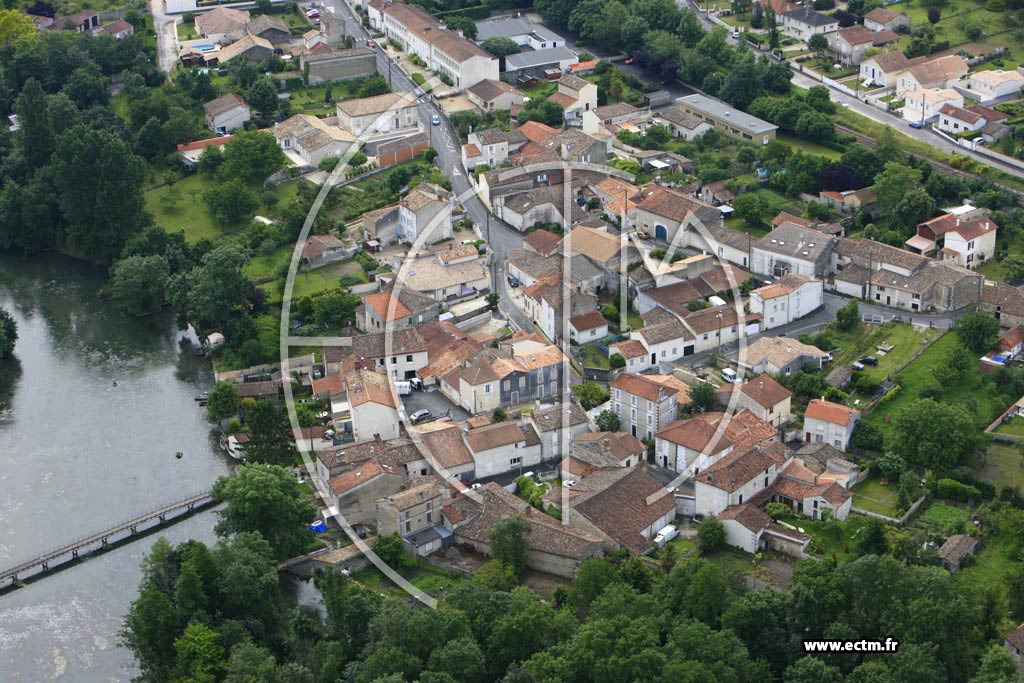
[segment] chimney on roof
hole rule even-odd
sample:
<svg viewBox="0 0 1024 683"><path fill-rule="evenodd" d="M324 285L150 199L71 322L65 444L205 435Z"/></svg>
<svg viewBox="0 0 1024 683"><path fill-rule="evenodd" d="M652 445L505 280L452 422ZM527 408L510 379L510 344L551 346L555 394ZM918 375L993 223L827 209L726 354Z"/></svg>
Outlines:
<svg viewBox="0 0 1024 683"><path fill-rule="evenodd" d="M990 228L990 222L988 221L986 221L984 225L986 231L988 231Z"/></svg>
<svg viewBox="0 0 1024 683"><path fill-rule="evenodd" d="M709 484L713 484L714 482L714 473L712 472L708 472L708 480Z"/></svg>
<svg viewBox="0 0 1024 683"><path fill-rule="evenodd" d="M959 227L960 225L960 219L958 216L956 219L956 226Z"/></svg>

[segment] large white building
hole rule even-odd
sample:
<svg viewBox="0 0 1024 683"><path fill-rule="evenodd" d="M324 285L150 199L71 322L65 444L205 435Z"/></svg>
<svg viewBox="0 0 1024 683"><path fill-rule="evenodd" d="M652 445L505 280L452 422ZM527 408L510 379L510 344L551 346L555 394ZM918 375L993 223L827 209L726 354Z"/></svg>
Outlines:
<svg viewBox="0 0 1024 683"><path fill-rule="evenodd" d="M442 73L449 79L456 90L461 91L483 80L499 80L499 60L495 57L458 33L444 27L435 17L418 7L401 3L385 3L380 9L383 19L383 30L386 36L425 62L429 69Z"/></svg>
<svg viewBox="0 0 1024 683"><path fill-rule="evenodd" d="M823 281L796 274L788 274L774 283L752 291L750 297L750 308L752 312L763 314L762 327L766 330L785 325L807 315L822 306L823 302L824 285Z"/></svg>

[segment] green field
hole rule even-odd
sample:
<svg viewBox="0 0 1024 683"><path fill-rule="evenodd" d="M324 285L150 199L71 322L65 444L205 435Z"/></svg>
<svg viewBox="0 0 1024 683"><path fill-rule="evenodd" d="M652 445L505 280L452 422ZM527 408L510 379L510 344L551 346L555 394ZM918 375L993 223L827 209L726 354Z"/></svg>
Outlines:
<svg viewBox="0 0 1024 683"><path fill-rule="evenodd" d="M866 523L869 518L856 514L852 514L844 521L830 521L802 518L793 523L813 538L814 552L830 559L834 554L839 563L856 557L856 541L861 529Z"/></svg>
<svg viewBox="0 0 1024 683"><path fill-rule="evenodd" d="M834 161L839 159L843 153L830 148L802 138L793 133L778 131L776 138L781 141L797 150L807 153L822 156Z"/></svg>
<svg viewBox="0 0 1024 683"><path fill-rule="evenodd" d="M954 576L954 581L964 590L963 595L981 595L984 590L992 588L1003 592L1011 574L1018 570L1019 565L1014 559L1016 543L1001 537L988 538L977 556L973 560L969 560ZM1008 620L1004 619L1004 626L1009 627Z"/></svg>
<svg viewBox="0 0 1024 683"><path fill-rule="evenodd" d="M835 366L849 364L865 356L871 355L876 357L879 361L877 366L867 366L860 372L864 375L880 381L897 370L907 362L912 355L920 349L925 339L929 344L940 335L941 331L937 329L916 327L910 324L889 322L881 325L862 323L852 332L842 332L830 327L827 336L840 346L832 352ZM884 343L892 345L893 350L883 355L875 347Z"/></svg>
<svg viewBox="0 0 1024 683"><path fill-rule="evenodd" d="M1018 416L1014 416L995 429L995 433L1012 435L1024 437L1024 417Z"/></svg>
<svg viewBox="0 0 1024 683"><path fill-rule="evenodd" d="M956 334L947 334L935 342L894 378L899 387L893 398L884 401L877 406L868 419L886 435L891 429L884 416L895 414L902 408L920 397L922 392L928 389L941 392L937 400L954 403L966 402L973 410L979 429L983 429L1005 410L1004 399L994 392L985 390L982 378L977 364L972 364L961 379L954 383L942 385L932 375L933 368L944 362L948 353L958 345Z"/></svg>
<svg viewBox="0 0 1024 683"><path fill-rule="evenodd" d="M166 185L147 191L144 195L146 208L153 216L155 223L169 232L185 231L186 241L193 242L203 239L214 239L239 231L248 224L248 219L233 225L220 225L213 219L202 197L203 191L216 181L198 173L179 180L172 185ZM290 181L278 186L277 191L279 199L273 210L269 210L261 206L256 210L263 215L275 216L279 210L295 200L298 190L298 181ZM169 195L177 195L177 200L172 204L167 204L163 198ZM259 183L253 189L260 190Z"/></svg>
<svg viewBox="0 0 1024 683"><path fill-rule="evenodd" d="M940 502L934 502L915 520L915 524L935 527L947 534L955 533L969 518L969 512L965 509L956 507Z"/></svg>
<svg viewBox="0 0 1024 683"><path fill-rule="evenodd" d="M585 367L605 369L610 369L609 358L597 348L596 344L590 344L581 348L581 356L582 362Z"/></svg>
<svg viewBox="0 0 1024 683"><path fill-rule="evenodd" d="M977 471L981 479L995 486L998 491L1005 487L1015 488L1019 492L1024 493L1024 457L1015 445L1001 442L995 442L990 445L985 453L973 455L969 465Z"/></svg>
<svg viewBox="0 0 1024 683"><path fill-rule="evenodd" d="M872 477L857 483L852 490L854 495L853 506L861 509L895 518L899 518L900 512L895 508L898 495L897 487L893 484L883 487L876 478Z"/></svg>

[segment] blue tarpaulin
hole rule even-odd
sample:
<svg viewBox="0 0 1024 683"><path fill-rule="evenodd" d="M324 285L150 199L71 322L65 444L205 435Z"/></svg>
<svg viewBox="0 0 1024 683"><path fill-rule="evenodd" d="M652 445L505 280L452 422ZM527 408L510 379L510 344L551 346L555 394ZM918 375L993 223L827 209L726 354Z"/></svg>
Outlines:
<svg viewBox="0 0 1024 683"><path fill-rule="evenodd" d="M314 532L321 533L326 531L326 524L322 521L318 521L308 526L308 528Z"/></svg>

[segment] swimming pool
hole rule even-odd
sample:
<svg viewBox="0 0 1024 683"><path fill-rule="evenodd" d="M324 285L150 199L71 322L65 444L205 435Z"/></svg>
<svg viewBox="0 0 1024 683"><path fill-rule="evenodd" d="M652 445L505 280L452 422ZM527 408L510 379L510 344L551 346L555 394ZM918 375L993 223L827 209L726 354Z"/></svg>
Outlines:
<svg viewBox="0 0 1024 683"><path fill-rule="evenodd" d="M196 49L202 51L209 51L213 50L215 46L211 44L207 44L205 45L200 45L192 46Z"/></svg>

